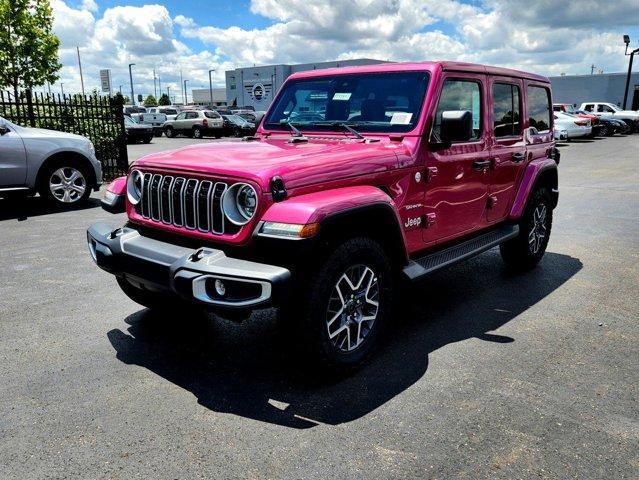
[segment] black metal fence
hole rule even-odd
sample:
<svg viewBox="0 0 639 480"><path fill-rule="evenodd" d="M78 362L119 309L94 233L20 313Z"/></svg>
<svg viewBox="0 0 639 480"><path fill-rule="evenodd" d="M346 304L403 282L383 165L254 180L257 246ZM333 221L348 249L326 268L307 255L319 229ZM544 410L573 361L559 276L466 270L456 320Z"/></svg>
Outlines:
<svg viewBox="0 0 639 480"><path fill-rule="evenodd" d="M95 146L96 156L102 165L104 181L126 174L128 161L122 99L118 97L49 94L21 92L17 102L13 95L0 91L0 116L21 126L50 129L87 136Z"/></svg>

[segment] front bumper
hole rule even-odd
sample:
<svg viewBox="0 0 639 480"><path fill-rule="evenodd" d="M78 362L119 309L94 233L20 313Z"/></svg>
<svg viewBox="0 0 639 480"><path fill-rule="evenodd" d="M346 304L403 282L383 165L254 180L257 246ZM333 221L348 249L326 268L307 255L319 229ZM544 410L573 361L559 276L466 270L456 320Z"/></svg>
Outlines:
<svg viewBox="0 0 639 480"><path fill-rule="evenodd" d="M250 309L278 303L285 296L290 277L290 271L281 267L238 259L230 258L221 250L206 247L197 249L188 248L145 237L132 227L115 228L103 223L96 223L87 230L87 238L90 252L97 265L105 271L124 278L147 290L162 292L170 291L189 301L214 309ZM218 287L221 283L224 287L222 295Z"/></svg>

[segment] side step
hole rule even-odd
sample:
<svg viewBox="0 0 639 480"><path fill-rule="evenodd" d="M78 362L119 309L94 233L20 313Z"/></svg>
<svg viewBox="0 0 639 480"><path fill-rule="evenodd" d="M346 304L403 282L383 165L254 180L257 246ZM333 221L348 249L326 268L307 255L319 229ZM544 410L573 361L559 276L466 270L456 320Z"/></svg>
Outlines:
<svg viewBox="0 0 639 480"><path fill-rule="evenodd" d="M403 273L409 280L414 281L443 268L472 257L515 237L519 234L519 226L516 224L506 224L486 232L478 236L429 254L417 259L411 260L407 266L403 268Z"/></svg>

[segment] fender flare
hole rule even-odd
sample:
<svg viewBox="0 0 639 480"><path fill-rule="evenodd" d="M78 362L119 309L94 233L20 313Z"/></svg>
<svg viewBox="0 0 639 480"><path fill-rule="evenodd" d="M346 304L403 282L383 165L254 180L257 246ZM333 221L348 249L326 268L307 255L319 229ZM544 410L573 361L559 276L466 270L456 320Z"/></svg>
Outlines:
<svg viewBox="0 0 639 480"><path fill-rule="evenodd" d="M262 216L261 221L301 224L320 223L319 238L325 237L329 234L333 235L353 233L360 233L375 236L390 252L393 257L404 262L408 261L405 238L397 208L391 197L379 188L372 186L354 186L321 191L292 197L286 200L272 204Z"/></svg>
<svg viewBox="0 0 639 480"><path fill-rule="evenodd" d="M527 165L511 208L509 219L514 220L518 220L524 213L530 194L537 185L541 182L546 182L554 194L553 203L553 208L556 207L558 199L558 169L555 160L547 157L542 159L533 161Z"/></svg>

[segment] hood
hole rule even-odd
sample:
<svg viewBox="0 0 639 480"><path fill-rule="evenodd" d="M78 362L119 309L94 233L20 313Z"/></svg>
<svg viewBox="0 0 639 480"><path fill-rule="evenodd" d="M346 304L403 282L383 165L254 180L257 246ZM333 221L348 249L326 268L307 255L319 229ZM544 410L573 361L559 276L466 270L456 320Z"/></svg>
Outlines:
<svg viewBox="0 0 639 480"><path fill-rule="evenodd" d="M87 138L80 135L53 130L37 128L25 127L19 127L21 136L26 137L36 138L49 137L72 139L87 142L88 140Z"/></svg>
<svg viewBox="0 0 639 480"><path fill-rule="evenodd" d="M135 166L142 168L147 167L169 170L175 170L247 179L259 184L264 191L268 191L270 179L276 175L281 176L288 189L355 176L377 173L396 168L399 154L407 155L406 148L401 142L390 142L387 138L377 142L365 143L361 140L343 139L310 138L308 142L289 143L290 137L283 137L241 142L219 142L195 145L180 149L145 156L135 161Z"/></svg>

